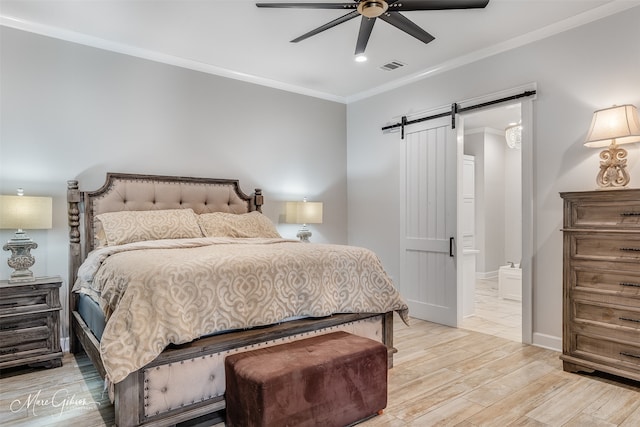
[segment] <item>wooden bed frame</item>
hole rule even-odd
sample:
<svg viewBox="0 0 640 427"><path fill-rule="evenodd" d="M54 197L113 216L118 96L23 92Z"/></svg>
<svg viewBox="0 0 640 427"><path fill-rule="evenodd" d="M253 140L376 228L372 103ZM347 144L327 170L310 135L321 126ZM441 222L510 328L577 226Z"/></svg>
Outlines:
<svg viewBox="0 0 640 427"><path fill-rule="evenodd" d="M169 346L153 361L114 386L113 395L116 425L123 427L142 425L147 426L168 426L221 411L225 408L224 391L224 359L227 354L280 343L338 330L343 330L376 339L384 343L388 348L389 368L393 363L393 312L362 314L342 314L321 318L305 319L282 323L276 325L226 333L202 338L180 346ZM197 213L232 210L237 214L239 205L244 212L261 211L263 200L262 191L258 189L249 197L241 191L237 180L108 173L105 184L96 191L80 192L77 180L68 181L67 195L70 232L69 276L70 290L75 282L79 266L95 245L94 216L107 211L191 208ZM178 405L158 410L152 402L160 399L154 393L167 393L167 389L179 396L189 393L189 389L177 390L175 385L168 382L160 388L151 387L150 383L157 383L155 374L175 370L169 377L183 377L208 378L213 383L218 382L218 391L207 396L189 400ZM83 349L104 379L105 373L99 350L99 342L77 311L78 296L69 290L70 349L73 354Z"/></svg>

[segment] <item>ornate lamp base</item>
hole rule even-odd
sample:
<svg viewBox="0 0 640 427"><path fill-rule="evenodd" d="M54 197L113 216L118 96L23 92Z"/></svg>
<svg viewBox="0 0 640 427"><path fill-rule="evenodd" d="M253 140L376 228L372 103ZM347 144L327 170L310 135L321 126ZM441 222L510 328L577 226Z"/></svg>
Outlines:
<svg viewBox="0 0 640 427"><path fill-rule="evenodd" d="M627 163L627 152L625 149L619 148L614 141L609 147L600 153L600 157L602 160L600 163L600 171L597 176L596 181L598 185L601 189L608 189L625 187L630 182L630 177L626 169Z"/></svg>
<svg viewBox="0 0 640 427"><path fill-rule="evenodd" d="M37 243L33 242L22 230L19 230L12 239L7 242L3 247L3 250L11 251L11 256L6 263L15 270L11 274L9 282L11 283L27 281L33 281L34 279L33 272L28 269L35 264L35 258L30 254L30 250L38 247Z"/></svg>
<svg viewBox="0 0 640 427"><path fill-rule="evenodd" d="M310 238L312 234L306 226L305 224L298 232L296 236L303 242L308 243L310 243L309 237Z"/></svg>

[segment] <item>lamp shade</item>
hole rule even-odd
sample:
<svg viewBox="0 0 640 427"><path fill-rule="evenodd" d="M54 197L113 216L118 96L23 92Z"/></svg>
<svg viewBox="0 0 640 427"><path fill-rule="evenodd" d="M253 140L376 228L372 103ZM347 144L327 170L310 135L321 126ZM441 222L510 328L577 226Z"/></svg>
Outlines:
<svg viewBox="0 0 640 427"><path fill-rule="evenodd" d="M285 219L286 223L299 224L321 224L323 220L323 206L322 202L312 202L303 201L299 202L286 202L286 210Z"/></svg>
<svg viewBox="0 0 640 427"><path fill-rule="evenodd" d="M0 229L48 229L52 228L52 198L48 197L36 197L5 195L0 195Z"/></svg>
<svg viewBox="0 0 640 427"><path fill-rule="evenodd" d="M614 140L617 145L640 142L640 120L636 107L628 104L627 105L615 106L609 108L596 111L594 113L589 131L585 141L584 145L588 147L608 147Z"/></svg>

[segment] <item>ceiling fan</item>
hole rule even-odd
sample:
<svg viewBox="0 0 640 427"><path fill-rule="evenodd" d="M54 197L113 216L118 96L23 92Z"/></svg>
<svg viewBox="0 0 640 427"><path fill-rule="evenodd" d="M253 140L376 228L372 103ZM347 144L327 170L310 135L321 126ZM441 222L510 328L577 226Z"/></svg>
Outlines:
<svg viewBox="0 0 640 427"><path fill-rule="evenodd" d="M290 42L298 42L362 15L361 23L355 50L355 55L360 55L364 52L377 17L425 43L433 41L434 37L400 13L407 11L485 8L490 0L354 0L353 2L335 3L256 3L256 7L271 8L337 9L351 10L349 13L325 24L294 39Z"/></svg>

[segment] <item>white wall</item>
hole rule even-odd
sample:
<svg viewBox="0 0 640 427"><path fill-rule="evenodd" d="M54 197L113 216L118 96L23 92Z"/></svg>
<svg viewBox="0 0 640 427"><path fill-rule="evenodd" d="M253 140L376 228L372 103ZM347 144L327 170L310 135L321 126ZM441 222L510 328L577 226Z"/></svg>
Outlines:
<svg viewBox="0 0 640 427"><path fill-rule="evenodd" d="M258 186L265 195L264 213L277 224L285 210L282 201L308 199L324 201L324 224L310 226L315 242L347 243L346 180L346 109L345 105L206 74L62 41L3 27L0 39L1 128L0 133L0 193L15 194L16 187L23 187L27 195L48 195L54 198L53 230L28 232L40 246L32 252L36 258L35 275L59 275L67 279L68 232L66 198L66 180L79 178L81 190L94 190L103 184L106 172L123 172L239 179L242 190L249 195ZM282 236L295 238L298 226L278 224ZM0 267L0 277L7 278L11 271L5 262L9 252L5 252ZM7 240L13 233L2 229L0 239ZM63 335L68 334L65 311ZM66 282L62 291L66 309Z"/></svg>
<svg viewBox="0 0 640 427"><path fill-rule="evenodd" d="M485 195L483 207L485 211L485 243L482 249L485 253L485 261L482 272L493 273L497 272L500 266L505 264L505 241L506 237L505 228L505 167L505 140L502 133L498 133L492 129L485 129L484 137L484 191Z"/></svg>
<svg viewBox="0 0 640 427"><path fill-rule="evenodd" d="M378 253L389 272L397 278L399 274L399 180L398 175L400 134L382 134L380 128L397 117L417 111L422 111L533 82L537 83L538 94L534 107L534 206L533 321L534 342L559 348L562 331L562 204L558 193L564 191L591 190L595 188L595 177L598 170L598 151L582 146L594 110L615 104L630 103L640 107L640 56L637 42L640 38L640 6L624 12L522 47L440 74L401 88L350 104L347 109L349 218L348 229L350 243L368 246ZM640 187L640 146L629 147L631 186Z"/></svg>

